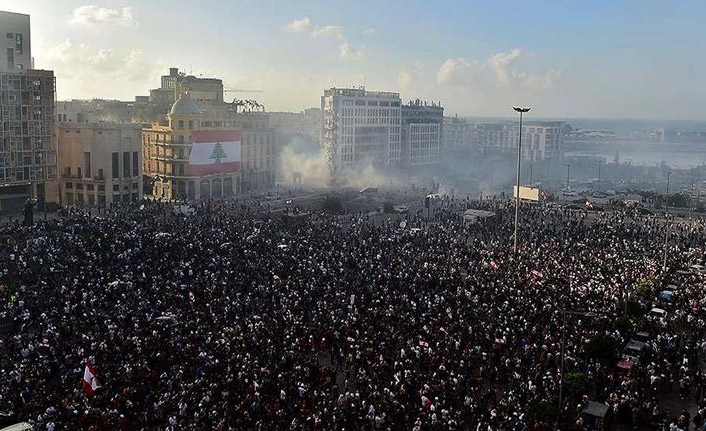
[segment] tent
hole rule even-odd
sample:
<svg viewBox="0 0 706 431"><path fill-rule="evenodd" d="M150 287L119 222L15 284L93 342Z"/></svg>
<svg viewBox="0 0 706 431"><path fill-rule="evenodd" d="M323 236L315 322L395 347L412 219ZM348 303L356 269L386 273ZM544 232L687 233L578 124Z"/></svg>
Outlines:
<svg viewBox="0 0 706 431"><path fill-rule="evenodd" d="M482 210L472 209L467 209L463 214L463 218L464 222L468 222L472 224L492 218L496 216L496 212Z"/></svg>
<svg viewBox="0 0 706 431"><path fill-rule="evenodd" d="M610 407L602 403L592 401L583 409L582 414L584 419L584 423L588 426L590 430L604 430L604 421Z"/></svg>

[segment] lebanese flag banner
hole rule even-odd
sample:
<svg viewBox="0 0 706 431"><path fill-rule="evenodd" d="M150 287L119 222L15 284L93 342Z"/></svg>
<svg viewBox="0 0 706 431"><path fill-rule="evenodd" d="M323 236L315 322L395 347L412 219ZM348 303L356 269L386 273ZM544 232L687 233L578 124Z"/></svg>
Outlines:
<svg viewBox="0 0 706 431"><path fill-rule="evenodd" d="M241 131L237 130L216 130L212 131L196 131L192 133L193 143L186 171L187 175L192 176L198 176L222 173L234 173L239 171L241 160Z"/></svg>
<svg viewBox="0 0 706 431"><path fill-rule="evenodd" d="M96 389L100 388L101 386L97 378L95 370L92 365L90 361L87 360L84 372L83 383L83 388L86 393L89 397L93 397Z"/></svg>

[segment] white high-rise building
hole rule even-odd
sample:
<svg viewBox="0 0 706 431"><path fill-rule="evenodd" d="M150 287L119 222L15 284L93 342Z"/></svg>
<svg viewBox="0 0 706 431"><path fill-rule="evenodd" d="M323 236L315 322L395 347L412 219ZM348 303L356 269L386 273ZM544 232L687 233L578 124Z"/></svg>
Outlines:
<svg viewBox="0 0 706 431"><path fill-rule="evenodd" d="M363 164L371 164L377 166L399 165L402 161L401 134L401 101L399 93L389 92L376 92L356 89L332 88L324 91L321 101L322 122L321 127L321 142L326 153L329 170L334 175Z"/></svg>
<svg viewBox="0 0 706 431"><path fill-rule="evenodd" d="M20 210L28 198L36 198L41 209L45 202L53 201L50 181L56 179L57 154L54 141L55 107L55 79L52 71L33 70L30 43L29 15L19 14L0 11L0 45L2 52L0 59L0 212Z"/></svg>
<svg viewBox="0 0 706 431"><path fill-rule="evenodd" d="M533 161L556 159L560 159L564 157L563 142L564 128L565 122L524 122L523 127L522 154L524 160ZM477 145L480 152L486 154L513 154L517 153L518 135L518 124L511 122L491 123L480 124L477 129Z"/></svg>
<svg viewBox="0 0 706 431"><path fill-rule="evenodd" d="M0 11L0 70L5 72L12 71L25 70L33 68L32 61L30 39L30 19L29 15Z"/></svg>

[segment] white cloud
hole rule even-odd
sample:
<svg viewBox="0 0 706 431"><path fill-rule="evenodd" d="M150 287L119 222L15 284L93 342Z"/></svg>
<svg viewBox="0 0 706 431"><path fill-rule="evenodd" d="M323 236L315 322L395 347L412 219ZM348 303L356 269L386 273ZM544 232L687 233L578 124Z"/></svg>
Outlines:
<svg viewBox="0 0 706 431"><path fill-rule="evenodd" d="M99 7L95 5L85 5L76 8L73 12L70 22L75 24L92 25L108 24L113 25L119 25L127 27L136 27L140 24L133 18L131 7L115 8L115 9Z"/></svg>
<svg viewBox="0 0 706 431"><path fill-rule="evenodd" d="M399 72L397 76L397 80L398 84L400 90L404 91L408 89L412 83L414 79L413 73L409 71L404 70Z"/></svg>
<svg viewBox="0 0 706 431"><path fill-rule="evenodd" d="M468 60L461 58L457 58L453 59L447 59L442 65L437 73L437 81L441 84L447 84L453 86L460 86L469 83L471 79L477 76L479 71L483 66L477 62L472 60Z"/></svg>
<svg viewBox="0 0 706 431"><path fill-rule="evenodd" d="M504 52L498 53L490 57L487 63L495 71L498 82L499 82L505 85L509 84L510 76L507 70L523 53L520 49L515 48L511 51L506 53Z"/></svg>
<svg viewBox="0 0 706 431"><path fill-rule="evenodd" d="M549 89L561 76L561 71L551 70L542 74L533 74L513 69L517 62L524 54L520 49L516 48L508 52L500 52L492 55L485 61L480 61L462 58L448 59L442 64L437 73L437 83L455 86L461 86L473 84L486 85L499 85L503 87L514 87L518 86L534 90Z"/></svg>
<svg viewBox="0 0 706 431"><path fill-rule="evenodd" d="M345 41L340 47L340 57L344 59L362 59L364 56L364 49L362 48L357 49L351 46Z"/></svg>
<svg viewBox="0 0 706 431"><path fill-rule="evenodd" d="M332 25L325 25L327 26L317 27L310 33L314 37L331 37L339 39L343 37L343 31L341 27Z"/></svg>
<svg viewBox="0 0 706 431"><path fill-rule="evenodd" d="M362 34L365 35L371 35L376 33L376 28L372 27L369 27L362 31Z"/></svg>
<svg viewBox="0 0 706 431"><path fill-rule="evenodd" d="M285 27L286 31L294 32L307 31L310 27L310 20L308 17L304 17L304 18L290 22Z"/></svg>
<svg viewBox="0 0 706 431"><path fill-rule="evenodd" d="M46 58L43 62L48 68L55 71L60 90L68 89L73 97L114 97L105 91L118 91L123 94L127 91L132 91L136 94L145 94L148 88L157 87L160 74L167 68L162 61L156 63L148 62L142 51L135 49L119 52L110 48L96 48L86 43L74 44L69 39L46 50Z"/></svg>

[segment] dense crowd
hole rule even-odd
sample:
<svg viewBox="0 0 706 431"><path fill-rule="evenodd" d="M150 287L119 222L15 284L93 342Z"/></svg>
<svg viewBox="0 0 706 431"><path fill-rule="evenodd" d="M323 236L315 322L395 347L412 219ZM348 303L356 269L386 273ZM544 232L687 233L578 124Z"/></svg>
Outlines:
<svg viewBox="0 0 706 431"><path fill-rule="evenodd" d="M519 255L512 255L512 209L499 202L437 201L429 219L424 212L406 215L406 224L386 217L313 215L290 225L257 204L230 202L201 205L193 215L174 214L162 204L146 203L93 215L80 212L23 227L18 223L0 228L0 324L0 411L33 424L36 429L141 430L526 430L583 429L588 426L580 412L591 399L610 405L609 420L631 422L657 420L662 414L663 400L681 395L684 413L666 418L682 430L701 419L688 416L688 405L702 403L704 379L698 366L705 333L703 275L682 269L703 261L705 225L698 220L673 223L668 233L664 221L617 212L598 214L540 207L523 209ZM679 287L664 324L649 328L646 359L628 374L615 367L621 347L639 330L648 327L643 316L658 301L658 292L666 282ZM102 387L90 398L81 386L85 363L92 362ZM481 223L466 224L460 212L470 206L496 211L497 216ZM594 354L586 347L602 337L619 346L616 355ZM558 407L561 365L561 340L565 329L563 403ZM667 268L663 269L665 237L668 241ZM584 315L566 314L562 310L592 312Z"/></svg>

